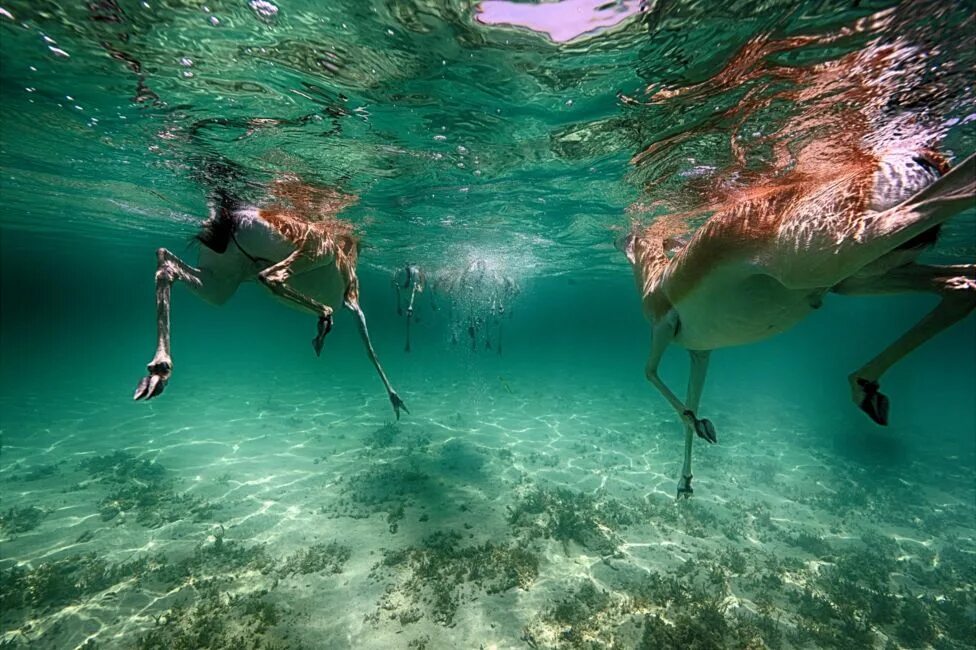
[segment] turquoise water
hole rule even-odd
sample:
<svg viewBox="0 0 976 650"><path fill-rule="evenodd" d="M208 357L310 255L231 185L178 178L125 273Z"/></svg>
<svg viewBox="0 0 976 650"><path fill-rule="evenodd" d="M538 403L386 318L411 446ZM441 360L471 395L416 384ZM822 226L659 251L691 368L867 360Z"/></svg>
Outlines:
<svg viewBox="0 0 976 650"><path fill-rule="evenodd" d="M716 423L719 444L694 443L694 497L675 500L684 441L678 417L643 377L651 337L626 259L612 245L634 217L646 224L683 210L701 217L715 184L748 182L782 150L829 138L832 122L807 120L851 108L881 134L908 114L956 162L974 152L972 10L966 3L651 3L565 4L553 23L533 13L533 29L493 24L520 20L522 5L416 2L255 3L0 3L0 581L0 647L22 648L972 648L976 630L976 321L964 319L895 366L882 381L892 401L890 426L878 427L852 404L846 376L933 308L935 296L827 297L823 307L788 332L759 343L714 352L700 412ZM247 284L222 308L205 304L179 284L172 290L173 377L162 396L145 404L130 400L155 347L154 250L162 246L194 264L194 236L217 181L260 203L283 173L359 197L343 214L361 233L361 299L378 357L410 411L397 422L348 313L338 314L320 358L312 352L315 318L270 301L261 285ZM390 278L407 262L433 275L477 261L520 286L496 332L480 330L472 350L463 313L481 303L443 291L418 295L409 353ZM927 263L972 263L976 254L976 212L970 207L945 225ZM863 66L831 78L829 64L898 44L882 67ZM671 349L661 365L665 382L684 387L687 355ZM780 43L744 67L734 54L759 42ZM231 181L212 176L214 160L238 170ZM821 96L777 94L817 86Z"/></svg>

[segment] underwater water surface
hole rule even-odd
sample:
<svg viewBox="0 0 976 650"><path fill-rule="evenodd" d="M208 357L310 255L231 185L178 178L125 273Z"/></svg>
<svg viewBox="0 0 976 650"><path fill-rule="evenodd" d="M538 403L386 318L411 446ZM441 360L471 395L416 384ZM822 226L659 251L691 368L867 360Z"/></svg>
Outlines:
<svg viewBox="0 0 976 650"><path fill-rule="evenodd" d="M874 424L852 403L847 376L936 305L935 295L827 296L822 307L779 337L714 352L700 411L717 426L718 444L694 441L694 497L675 499L684 441L680 419L643 376L651 338L630 267L613 242L634 221L647 224L679 214L700 225L719 186L744 184L830 135L834 118L863 117L869 137L902 138L918 133L954 162L974 153L972 3L882 2L520 2L437 0L310 2L0 2L0 648L97 648L973 648L976 626L976 319L965 319L916 350L884 376L892 414L887 428ZM342 213L362 239L358 270L373 346L409 412L396 419L348 312L339 311L320 357L312 349L316 318L271 301L260 284L247 283L221 308L206 304L177 283L172 297L173 376L162 395L144 404L131 398L156 345L155 250L163 246L193 265L199 245L193 241L216 187L261 204L282 176L356 197ZM397 309L394 273L416 264L432 278L474 266L511 287L502 312L487 295L432 287L417 296L406 352L407 320ZM927 264L976 262L976 211L970 206L944 225ZM665 355L661 376L683 395L688 357L676 348Z"/></svg>

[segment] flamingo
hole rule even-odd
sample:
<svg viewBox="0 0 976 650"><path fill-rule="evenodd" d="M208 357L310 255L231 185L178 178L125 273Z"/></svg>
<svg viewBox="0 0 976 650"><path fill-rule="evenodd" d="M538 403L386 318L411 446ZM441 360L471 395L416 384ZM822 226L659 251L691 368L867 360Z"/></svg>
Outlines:
<svg viewBox="0 0 976 650"><path fill-rule="evenodd" d="M496 352L502 355L502 320L506 313L511 317L511 303L521 292L521 287L515 279L501 273L484 259L476 258L461 269L445 269L435 273L432 284L432 301L439 291L448 294L452 300L452 311L456 310L461 313L455 324L455 331L460 324L465 324L472 351L477 349L478 330L482 327L485 333L485 349L492 349L490 327L493 323L497 325ZM453 341L457 343L456 330Z"/></svg>
<svg viewBox="0 0 976 650"><path fill-rule="evenodd" d="M652 341L645 376L680 416L685 435L684 461L677 489L678 498L692 496L692 445L695 434L711 443L717 442L715 426L698 413L711 350L759 341L788 329L820 306L826 294L862 295L925 292L936 293L942 300L923 319L848 376L852 399L876 424L888 424L890 399L880 391L880 380L885 372L914 349L968 315L976 306L976 264L928 265L916 262L920 253L936 242L942 223L973 204L976 193L976 157L971 156L951 169L943 155L908 144L836 159L832 164L802 165L776 179L740 190L724 201L686 243L677 236L674 222L665 218L645 228L635 225L615 243L631 262L645 317L652 325ZM665 351L672 343L689 350L690 376L684 402L659 378L658 366Z"/></svg>
<svg viewBox="0 0 976 650"><path fill-rule="evenodd" d="M134 400L150 400L161 395L171 378L173 369L170 346L170 314L171 288L178 280L204 301L217 305L224 304L243 282L258 281L274 296L289 305L317 317L317 328L312 343L316 356L321 354L326 336L332 328L335 307L342 303L355 316L365 349L385 387L397 420L401 410L410 413L388 379L372 346L364 313L359 304L359 282L357 277L358 243L351 223L335 216L356 199L332 189L315 188L291 177L281 177L270 188L279 202L262 207L237 200L226 190L218 189L213 192L209 216L196 238L201 244L196 267L191 266L165 248L157 249L156 292L157 314L157 349L134 393Z"/></svg>
<svg viewBox="0 0 976 650"><path fill-rule="evenodd" d="M423 293L427 282L426 274L421 268L415 265L407 264L393 273L392 284L395 290L397 299L397 315L403 315L401 289L410 291L410 296L406 312L406 333L405 352L411 352L410 325L413 318L416 293Z"/></svg>

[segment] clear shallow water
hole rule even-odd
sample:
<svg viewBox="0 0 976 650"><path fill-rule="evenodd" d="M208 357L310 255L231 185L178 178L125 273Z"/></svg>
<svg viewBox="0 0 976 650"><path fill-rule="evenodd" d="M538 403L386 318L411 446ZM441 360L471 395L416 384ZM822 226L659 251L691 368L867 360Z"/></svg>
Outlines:
<svg viewBox="0 0 976 650"><path fill-rule="evenodd" d="M850 404L845 375L930 308L932 298L833 298L799 327L768 342L715 353L703 404L720 431L718 446L695 446L695 499L673 501L682 448L677 420L642 377L649 337L626 264L610 243L628 219L700 204L711 190L698 180L724 176L737 164L729 137L745 134L749 171L770 157L760 134L803 140L776 128L803 111L803 101L752 108L772 68L650 104L656 92L719 77L733 53L760 35L833 34L868 23L848 38L769 54L765 62L797 67L832 61L899 37L929 56L921 71L903 60L862 104L883 103L882 118L917 114L958 160L972 151L971 18L965 7L861 5L662 4L593 38L556 45L540 35L477 23L472 5L458 3L284 4L270 21L245 3L98 6L2 5L2 148L0 385L3 639L13 647L512 647L971 647L974 622L976 363L972 318L956 326L896 367L884 382L893 401L892 426L879 430ZM192 260L187 242L206 210L202 163L217 155L244 170L239 190L260 199L261 185L283 171L360 195L348 216L366 237L360 271L374 345L412 414L391 426L392 414L347 315L340 316L321 359L309 349L314 326L307 316L281 309L251 285L218 310L174 289L174 378L163 397L147 405L128 401L153 347L153 249L162 245ZM474 258L482 257L523 284L504 329L504 354L452 344L449 319L421 299L411 354L403 353L404 322L395 313L389 272L407 259L435 270ZM972 261L975 248L971 210L948 225L930 260ZM681 353L665 359L664 377L679 386L687 373Z"/></svg>

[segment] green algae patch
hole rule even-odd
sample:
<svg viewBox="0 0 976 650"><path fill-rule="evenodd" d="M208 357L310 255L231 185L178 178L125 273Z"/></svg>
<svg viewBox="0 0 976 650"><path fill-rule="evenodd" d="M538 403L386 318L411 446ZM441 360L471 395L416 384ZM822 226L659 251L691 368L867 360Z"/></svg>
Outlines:
<svg viewBox="0 0 976 650"><path fill-rule="evenodd" d="M79 465L96 483L109 486L109 493L98 503L98 511L103 521L113 521L120 517L131 517L139 524L148 528L158 528L166 524L184 520L196 522L205 522L211 519L218 506L203 499L177 490L177 482L162 464L146 459L139 459L129 453L117 451L111 454L85 459Z"/></svg>
<svg viewBox="0 0 976 650"><path fill-rule="evenodd" d="M610 526L617 523L620 513L610 501L565 488L545 488L535 487L523 495L509 511L508 521L513 528L533 538L543 537L561 542L566 548L572 541L585 548L605 555L615 553L623 541Z"/></svg>
<svg viewBox="0 0 976 650"><path fill-rule="evenodd" d="M252 544L226 539L222 527L183 557L164 554L147 554L128 562L112 563L94 553L73 555L32 565L15 565L0 571L0 621L5 630L30 631L32 620L70 606L99 608L105 601L138 603L165 593L158 606L133 613L136 629L142 630L129 646L142 650L186 650L204 648L211 650L266 650L304 647L301 643L289 637L295 618L277 592L279 581L290 576L323 573L331 576L340 572L351 555L351 548L336 542L312 545L276 562L264 544Z"/></svg>
<svg viewBox="0 0 976 650"><path fill-rule="evenodd" d="M303 549L288 557L276 570L277 575L284 577L295 575L306 575L314 573L322 573L337 574L342 572L343 568L350 558L352 553L352 548L334 542L317 544L310 547Z"/></svg>
<svg viewBox="0 0 976 650"><path fill-rule="evenodd" d="M210 650L270 650L287 647L299 650L303 646L293 643L286 643L287 631L279 628L284 619L282 608L268 600L264 591L243 595L230 595L213 585L196 595L191 605L176 605L157 617L155 626L137 640L136 650L197 650L203 648Z"/></svg>
<svg viewBox="0 0 976 650"><path fill-rule="evenodd" d="M9 534L17 534L31 531L38 527L43 519L48 515L47 511L34 506L27 506L18 508L10 508L6 512L0 513L0 529Z"/></svg>
<svg viewBox="0 0 976 650"><path fill-rule="evenodd" d="M497 544L489 541L479 544L463 545L461 533L451 531L436 533L424 539L419 545L386 552L382 561L373 567L372 575L376 579L393 579L379 603L377 618L382 612L406 625L426 617L441 625L451 626L459 608L463 603L474 599L479 593L496 594L518 588L527 590L538 578L540 561L536 555L514 544Z"/></svg>

